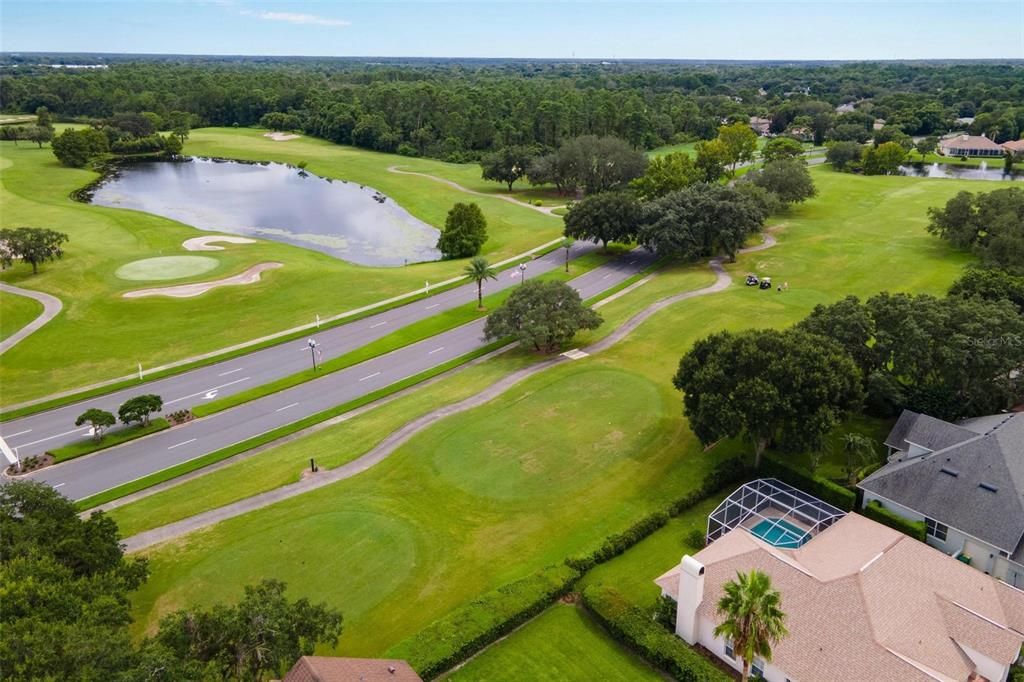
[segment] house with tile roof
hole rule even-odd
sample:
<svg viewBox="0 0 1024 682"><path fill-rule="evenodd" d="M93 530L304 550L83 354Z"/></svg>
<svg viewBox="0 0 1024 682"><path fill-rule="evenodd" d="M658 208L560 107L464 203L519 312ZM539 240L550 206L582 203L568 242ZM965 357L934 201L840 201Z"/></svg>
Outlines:
<svg viewBox="0 0 1024 682"><path fill-rule="evenodd" d="M1024 644L1024 592L975 570L929 546L858 514L847 514L795 548L780 546L769 533L759 535L743 521L693 556L684 556L681 563L655 580L664 595L677 601L676 633L690 644L699 644L737 670L743 668L729 641L713 634L721 619L716 610L726 582L753 568L767 574L780 594L789 634L773 647L772 661L754 660L752 673L772 682L852 681L950 682L1005 681Z"/></svg>
<svg viewBox="0 0 1024 682"><path fill-rule="evenodd" d="M860 482L864 504L876 501L889 510L908 519L925 522L930 545L1016 587L1024 587L1024 413L1001 414L971 419L955 424L905 410L884 442L889 449L888 463Z"/></svg>
<svg viewBox="0 0 1024 682"><path fill-rule="evenodd" d="M948 156L1002 157L1004 153L1003 148L993 140L984 135L979 136L964 134L942 139L938 143L938 153Z"/></svg>
<svg viewBox="0 0 1024 682"><path fill-rule="evenodd" d="M375 659L315 656L302 656L285 676L281 682L422 682L422 680L406 661L395 659Z"/></svg>
<svg viewBox="0 0 1024 682"><path fill-rule="evenodd" d="M1005 151L1017 157L1024 157L1024 139L1014 140L1002 143L1001 146Z"/></svg>

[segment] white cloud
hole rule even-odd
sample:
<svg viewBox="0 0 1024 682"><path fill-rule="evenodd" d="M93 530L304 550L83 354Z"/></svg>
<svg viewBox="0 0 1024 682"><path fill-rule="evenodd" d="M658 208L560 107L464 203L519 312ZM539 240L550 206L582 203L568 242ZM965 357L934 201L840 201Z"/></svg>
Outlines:
<svg viewBox="0 0 1024 682"><path fill-rule="evenodd" d="M313 25L335 27L340 27L349 26L351 22L344 20L327 18L315 15L302 13L245 10L244 10L240 10L240 14L257 17L264 20L283 22L299 25Z"/></svg>

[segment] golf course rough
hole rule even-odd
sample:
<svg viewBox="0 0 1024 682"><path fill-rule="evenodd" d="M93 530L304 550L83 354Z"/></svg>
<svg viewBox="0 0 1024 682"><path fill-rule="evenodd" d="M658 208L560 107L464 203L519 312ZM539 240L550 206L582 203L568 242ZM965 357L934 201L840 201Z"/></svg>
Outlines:
<svg viewBox="0 0 1024 682"><path fill-rule="evenodd" d="M116 270L115 274L119 279L131 281L151 281L180 279L200 275L216 269L221 263L216 259L206 256L163 256L132 261L121 266Z"/></svg>

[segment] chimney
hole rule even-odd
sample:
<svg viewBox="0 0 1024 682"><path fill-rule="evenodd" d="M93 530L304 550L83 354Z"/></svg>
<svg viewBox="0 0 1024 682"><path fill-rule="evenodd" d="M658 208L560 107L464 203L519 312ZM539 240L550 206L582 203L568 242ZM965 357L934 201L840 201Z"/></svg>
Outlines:
<svg viewBox="0 0 1024 682"><path fill-rule="evenodd" d="M689 644L696 643L698 636L697 611L704 597L704 582L705 566L692 557L688 554L682 558L680 567L676 625L676 633Z"/></svg>

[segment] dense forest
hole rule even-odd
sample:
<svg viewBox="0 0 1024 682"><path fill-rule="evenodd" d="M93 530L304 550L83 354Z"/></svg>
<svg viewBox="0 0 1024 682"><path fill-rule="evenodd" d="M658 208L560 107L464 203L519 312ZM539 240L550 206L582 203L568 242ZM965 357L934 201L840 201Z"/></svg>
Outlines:
<svg viewBox="0 0 1024 682"><path fill-rule="evenodd" d="M846 125L868 130L877 118L909 135L938 135L955 127L957 118L972 117L968 130L1002 141L1019 138L1024 130L1024 63L800 63L584 62L468 60L392 60L172 57L75 55L67 58L5 55L0 59L0 108L7 113L31 113L44 106L59 120L103 120L120 113L153 113L165 119L175 112L188 112L194 126L262 126L298 130L333 141L372 149L460 161L475 160L486 152L515 144L550 150L579 135L616 136L639 148L714 137L722 122L747 121L752 116L769 118L774 133L800 125L819 142ZM63 68L62 64L102 64L102 69ZM842 104L856 104L854 111L836 111Z"/></svg>

